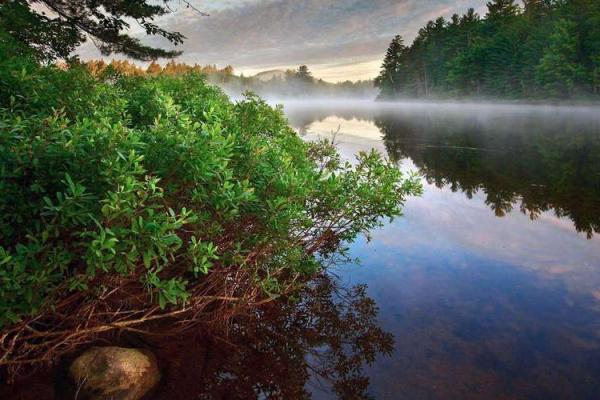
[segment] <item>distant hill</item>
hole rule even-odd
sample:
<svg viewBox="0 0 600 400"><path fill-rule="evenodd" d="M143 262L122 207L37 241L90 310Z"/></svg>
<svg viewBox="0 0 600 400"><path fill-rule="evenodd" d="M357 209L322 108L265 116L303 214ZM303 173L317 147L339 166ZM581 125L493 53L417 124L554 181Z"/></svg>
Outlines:
<svg viewBox="0 0 600 400"><path fill-rule="evenodd" d="M286 72L285 70L267 70L269 71L264 71L254 75L254 79L255 78L261 81L268 81L274 78L278 78L283 79L285 78Z"/></svg>

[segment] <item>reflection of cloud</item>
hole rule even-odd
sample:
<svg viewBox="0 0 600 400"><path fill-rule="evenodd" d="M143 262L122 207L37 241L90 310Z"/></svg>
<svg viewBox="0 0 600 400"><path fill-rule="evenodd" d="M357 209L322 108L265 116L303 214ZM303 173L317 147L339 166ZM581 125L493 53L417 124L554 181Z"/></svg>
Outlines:
<svg viewBox="0 0 600 400"><path fill-rule="evenodd" d="M454 193L447 189L439 189L426 183L424 197L410 199L405 210L405 217L374 235L375 242L386 248L380 252L388 254L392 258L397 254L425 251L430 257L438 258L441 265L446 264L448 255L459 253L471 268L482 268L481 265L468 263L475 256L535 272L545 277L561 279L572 290L580 294L591 293L600 287L600 275L597 270L600 257L600 238L596 236L590 240L577 233L571 222L565 219L559 219L549 212L542 214L541 218L533 222L526 216L518 212L512 212L502 218L495 217L484 203L484 198L479 194L469 201L462 193Z"/></svg>
<svg viewBox="0 0 600 400"><path fill-rule="evenodd" d="M569 377L573 383L588 371L589 350L600 350L600 275L597 267L600 256L600 239L589 241L571 229L566 230L552 223L553 216L533 223L517 212L500 219L493 216L480 196L468 201L463 194L427 187L423 198L409 199L403 218L375 233L371 244L357 243L352 254L363 259L363 269L344 269L343 276L353 282L367 282L370 293L380 305L384 327L396 335L397 351L393 360L376 365L371 374L373 387L385 392L376 394L378 398L395 398L388 382L402 382L402 393L409 393L405 398L426 398L434 391L437 398L495 398L501 393L515 394L515 385L553 386L554 382L531 383L551 370L554 376ZM496 368L481 368L481 360L496 360ZM503 373L511 372L510 387L506 388ZM480 382L478 394L472 397L473 382ZM523 357L534 361L523 366ZM519 384L512 376L522 377ZM584 385L581 380L572 386Z"/></svg>
<svg viewBox="0 0 600 400"><path fill-rule="evenodd" d="M247 0L234 6L232 1L195 2L198 8L207 8L211 13L210 17L204 19L189 9L182 7L176 12L156 21L168 29L180 31L186 35L188 39L182 48L184 52L181 61L223 65L230 64L241 70L256 71L257 67L269 69L275 66L295 66L308 63L320 77L336 80L348 78L373 77L378 72L379 63L392 37L399 32L411 41L418 30L430 19L455 12L462 13L469 7L481 8L486 0L432 0L426 2L415 0ZM89 47L82 49L83 58L98 55ZM156 39L146 39L155 44L166 45L163 41ZM346 66L334 65L345 62Z"/></svg>

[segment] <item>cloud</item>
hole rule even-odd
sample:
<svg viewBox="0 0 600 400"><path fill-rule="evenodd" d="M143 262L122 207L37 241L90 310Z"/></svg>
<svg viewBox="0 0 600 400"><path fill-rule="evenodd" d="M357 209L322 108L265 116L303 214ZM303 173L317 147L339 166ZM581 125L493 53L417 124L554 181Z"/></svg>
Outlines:
<svg viewBox="0 0 600 400"><path fill-rule="evenodd" d="M199 9L204 3L211 14L210 18L201 17L192 10L181 7L178 11L157 21L166 28L182 32L188 39L182 47L184 54L180 59L186 62L206 64L231 65L242 71L252 71L282 66L293 67L303 64L310 65L318 77L327 77L331 80L341 80L347 77L358 78L375 76L378 70L378 65L392 37L400 33L409 41L413 39L420 28L429 20L439 16L465 12L470 6L480 10L485 4L485 0L247 0L235 1L196 2ZM147 43L167 45L159 39L146 39ZM84 59L92 54L89 48L82 51Z"/></svg>

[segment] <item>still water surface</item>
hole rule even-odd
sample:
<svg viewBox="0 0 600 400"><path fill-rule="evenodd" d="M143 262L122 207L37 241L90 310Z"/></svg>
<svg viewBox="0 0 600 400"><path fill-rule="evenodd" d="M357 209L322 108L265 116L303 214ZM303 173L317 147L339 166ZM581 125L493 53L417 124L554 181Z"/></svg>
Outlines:
<svg viewBox="0 0 600 400"><path fill-rule="evenodd" d="M379 325L396 338L391 356L380 356L364 371L370 382L368 393L378 399L600 399L600 179L600 108L547 106L449 104L291 103L284 105L291 124L309 140L319 137L331 137L334 131L340 151L348 157L362 149L376 148L407 170L421 173L425 190L422 197L408 200L404 216L375 232L371 242L360 241L352 246L352 255L361 259L361 266L340 266L334 271L346 285L368 284L367 293L379 306ZM334 398L329 385L313 381L307 387L316 399Z"/></svg>

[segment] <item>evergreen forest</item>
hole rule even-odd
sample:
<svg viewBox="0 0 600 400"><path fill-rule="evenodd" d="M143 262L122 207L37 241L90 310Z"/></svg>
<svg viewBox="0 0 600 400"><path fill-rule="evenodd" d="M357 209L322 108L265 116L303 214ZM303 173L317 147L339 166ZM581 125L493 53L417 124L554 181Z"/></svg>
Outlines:
<svg viewBox="0 0 600 400"><path fill-rule="evenodd" d="M407 45L401 36L395 36L388 49L376 85L381 91L380 98L417 97L472 97L517 99L521 98L538 99L556 98L579 99L597 98L600 93L600 3L596 0L524 0L522 4L514 0L494 0L487 3L487 13L481 17L471 8L463 15L454 14L449 20L442 17L428 23L419 31L412 45Z"/></svg>

